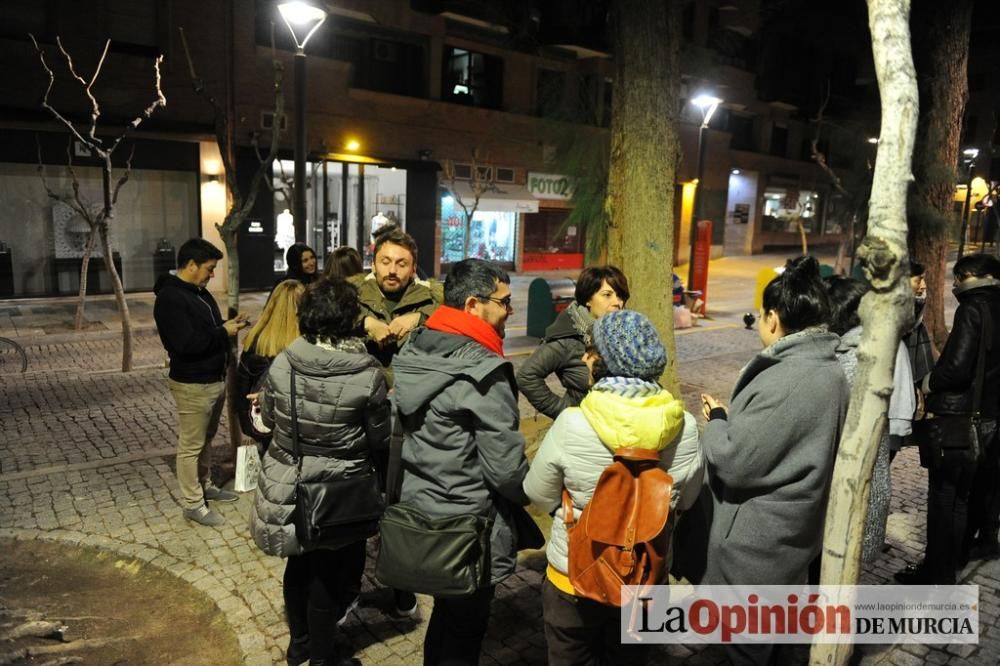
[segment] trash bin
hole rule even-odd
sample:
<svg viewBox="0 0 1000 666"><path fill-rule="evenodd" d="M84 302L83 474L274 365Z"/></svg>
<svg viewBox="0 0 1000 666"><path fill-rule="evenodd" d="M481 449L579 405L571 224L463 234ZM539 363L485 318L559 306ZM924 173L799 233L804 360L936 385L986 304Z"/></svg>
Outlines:
<svg viewBox="0 0 1000 666"><path fill-rule="evenodd" d="M546 328L554 321L557 314L563 310L574 300L575 282L569 279L557 279L535 278L529 286L528 297L526 335L538 338L544 337Z"/></svg>
<svg viewBox="0 0 1000 666"><path fill-rule="evenodd" d="M157 244L156 250L153 257L153 262L154 282L162 276L167 274L176 268L176 255L175 248L165 239L161 239Z"/></svg>

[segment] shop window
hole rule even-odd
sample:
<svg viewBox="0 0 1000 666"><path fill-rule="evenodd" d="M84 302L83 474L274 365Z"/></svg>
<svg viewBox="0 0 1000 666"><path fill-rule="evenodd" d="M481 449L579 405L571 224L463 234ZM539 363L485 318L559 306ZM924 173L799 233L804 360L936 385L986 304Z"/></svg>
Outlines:
<svg viewBox="0 0 1000 666"><path fill-rule="evenodd" d="M471 222L467 224L464 210L454 197L449 195L441 199L442 223L441 227L442 245L441 262L447 264L455 263L469 257L510 264L514 261L514 254L518 213L512 212L478 210L473 214ZM468 230L468 252L466 253L466 234Z"/></svg>
<svg viewBox="0 0 1000 666"><path fill-rule="evenodd" d="M444 65L442 100L466 105L486 108L499 109L502 103L503 61L498 57L454 47L446 47Z"/></svg>
<svg viewBox="0 0 1000 666"><path fill-rule="evenodd" d="M765 189L762 222L762 231L785 232L798 232L800 223L807 233L819 232L820 197L818 192L811 190L801 190L791 187L778 187L770 186Z"/></svg>

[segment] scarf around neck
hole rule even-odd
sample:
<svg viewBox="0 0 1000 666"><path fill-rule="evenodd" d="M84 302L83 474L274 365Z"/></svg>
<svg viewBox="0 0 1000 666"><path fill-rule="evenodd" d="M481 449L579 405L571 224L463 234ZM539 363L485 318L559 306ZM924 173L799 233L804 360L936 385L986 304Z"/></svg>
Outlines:
<svg viewBox="0 0 1000 666"><path fill-rule="evenodd" d="M498 332L490 325L481 319L462 310L441 304L427 320L425 324L427 328L440 332L464 336L470 338L498 356L503 357L503 342Z"/></svg>
<svg viewBox="0 0 1000 666"><path fill-rule="evenodd" d="M657 394L664 389L657 382L645 380L640 378L624 377L604 377L596 382L593 386L591 390L618 394L624 397L645 397Z"/></svg>

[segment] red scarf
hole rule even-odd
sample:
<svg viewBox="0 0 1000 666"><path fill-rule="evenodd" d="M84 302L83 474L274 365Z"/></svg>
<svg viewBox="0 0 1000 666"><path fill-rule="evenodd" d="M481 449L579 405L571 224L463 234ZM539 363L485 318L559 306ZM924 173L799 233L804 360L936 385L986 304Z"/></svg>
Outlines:
<svg viewBox="0 0 1000 666"><path fill-rule="evenodd" d="M462 310L441 304L427 320L425 324L427 328L441 332L468 337L499 356L503 357L503 341L499 334L491 325L479 318Z"/></svg>

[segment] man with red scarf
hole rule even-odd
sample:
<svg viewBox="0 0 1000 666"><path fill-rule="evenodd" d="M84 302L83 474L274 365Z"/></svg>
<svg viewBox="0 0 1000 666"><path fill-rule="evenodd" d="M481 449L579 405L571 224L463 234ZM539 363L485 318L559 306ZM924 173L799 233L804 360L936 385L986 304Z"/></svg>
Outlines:
<svg viewBox="0 0 1000 666"><path fill-rule="evenodd" d="M424 664L478 664L495 585L514 572L516 560L516 532L512 525L527 518L522 507L529 502L521 487L528 468L524 453L524 438L519 432L519 414L513 366L504 358L502 340L506 322L512 311L508 275L491 263L469 258L453 266L444 286L444 304L428 318L424 327L416 329L394 360L396 403L405 434L402 449L403 478L401 500L435 518L473 513L487 519L496 512L491 535L489 582L468 597L435 598L424 643Z"/></svg>

